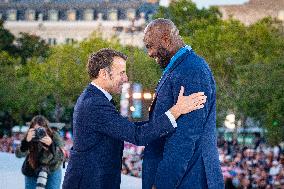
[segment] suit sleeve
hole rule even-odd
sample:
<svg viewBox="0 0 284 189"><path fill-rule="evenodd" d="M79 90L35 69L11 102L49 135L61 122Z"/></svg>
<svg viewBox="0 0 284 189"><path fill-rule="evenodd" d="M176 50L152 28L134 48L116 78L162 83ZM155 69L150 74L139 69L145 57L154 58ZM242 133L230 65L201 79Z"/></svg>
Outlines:
<svg viewBox="0 0 284 189"><path fill-rule="evenodd" d="M165 113L159 117L151 122L147 122L131 123L128 119L121 116L111 103L100 104L96 103L90 103L88 109L89 107L89 112L90 116L93 116L93 122L88 126L92 128L93 132L99 132L120 140L127 141L134 144L139 145L145 145L156 139L164 136L175 131L175 130L169 119Z"/></svg>
<svg viewBox="0 0 284 189"><path fill-rule="evenodd" d="M148 123L150 121L141 121L137 122L132 122L137 126L141 126Z"/></svg>
<svg viewBox="0 0 284 189"><path fill-rule="evenodd" d="M170 189L176 188L179 184L186 173L186 171L192 160L193 155L200 138L203 132L204 125L208 111L209 106L210 102L210 98L212 91L209 85L196 82L194 83L191 81L183 79L181 82L181 79L171 87L173 88L174 100L176 103L178 95L181 86L185 86L185 96L197 92L205 92L205 95L207 95L207 101L204 108L197 110L181 116L177 121L178 126L175 133L171 136L165 145L163 157L163 160L159 163L157 171L155 183L157 188Z"/></svg>

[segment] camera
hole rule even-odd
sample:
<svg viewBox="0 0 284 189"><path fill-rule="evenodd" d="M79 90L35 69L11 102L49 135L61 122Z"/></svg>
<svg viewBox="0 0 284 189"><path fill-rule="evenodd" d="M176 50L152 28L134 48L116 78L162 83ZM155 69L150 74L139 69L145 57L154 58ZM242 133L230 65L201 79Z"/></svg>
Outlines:
<svg viewBox="0 0 284 189"><path fill-rule="evenodd" d="M49 170L48 167L42 167L40 171L39 172L37 179L36 185L36 189L45 189L47 182Z"/></svg>
<svg viewBox="0 0 284 189"><path fill-rule="evenodd" d="M44 128L40 127L36 129L35 130L35 138L34 136L33 141L38 141L42 139L42 138L46 136L46 132Z"/></svg>

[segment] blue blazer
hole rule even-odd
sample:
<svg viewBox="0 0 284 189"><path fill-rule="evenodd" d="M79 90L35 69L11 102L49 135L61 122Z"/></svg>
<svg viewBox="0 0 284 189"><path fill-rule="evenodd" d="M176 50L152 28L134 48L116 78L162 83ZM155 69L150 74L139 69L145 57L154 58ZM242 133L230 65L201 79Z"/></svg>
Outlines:
<svg viewBox="0 0 284 189"><path fill-rule="evenodd" d="M150 111L150 120L155 120L174 104L176 103L181 86L185 86L185 96L195 92L204 92L207 97L207 101L204 108L181 116L177 121L178 126L175 132L167 136L158 139L146 145L143 163L143 173L142 175L143 189L150 189L154 183L158 189L187 189L191 188L196 189L202 188L219 189L224 188L223 177L221 173L219 158L217 149L216 128L216 89L214 79L209 67L204 59L195 54L193 50L188 50L182 56L177 59L173 65L162 78L156 89L156 97ZM154 125L154 127L159 127L159 125Z"/></svg>
<svg viewBox="0 0 284 189"><path fill-rule="evenodd" d="M99 89L90 84L83 92L78 99L74 109L73 124L74 143L70 153L70 158L64 179L63 189L115 189L120 189L121 166L121 162L123 147L123 140L127 141L137 145L144 145L175 130L168 117L164 113L154 119L150 122L143 125L131 123L125 118L121 116L114 106Z"/></svg>

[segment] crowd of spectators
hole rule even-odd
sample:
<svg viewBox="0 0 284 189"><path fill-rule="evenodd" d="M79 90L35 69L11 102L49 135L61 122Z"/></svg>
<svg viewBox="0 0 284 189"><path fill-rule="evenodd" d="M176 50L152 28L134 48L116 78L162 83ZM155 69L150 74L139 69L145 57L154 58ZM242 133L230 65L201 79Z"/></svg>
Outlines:
<svg viewBox="0 0 284 189"><path fill-rule="evenodd" d="M19 133L16 134L11 137L9 137L5 135L1 137L0 138L0 152L4 152L13 153L15 152L17 146L20 145L21 141L21 140L24 136L23 134Z"/></svg>
<svg viewBox="0 0 284 189"><path fill-rule="evenodd" d="M218 143L219 157L224 178L227 189L244 189L249 188L266 189L284 189L284 160L283 149L279 146L270 147L263 143L256 141L255 145L249 148L245 146L243 147L235 140L229 142L219 138Z"/></svg>
<svg viewBox="0 0 284 189"><path fill-rule="evenodd" d="M241 145L235 140L229 142L219 137L218 142L219 157L225 182L226 189L255 189L284 189L284 154L283 149L280 145L272 147L268 146L263 142L256 140L255 145L248 147ZM142 171L143 151L145 147L138 146L125 142L125 146L123 154L122 167L122 173L128 175L137 177L141 177ZM24 136L18 133L11 137L3 136L5 137L0 138L0 152L14 153L17 146L21 141ZM72 142L71 137L65 134L63 138L65 142L65 150L68 154L72 146Z"/></svg>
<svg viewBox="0 0 284 189"><path fill-rule="evenodd" d="M267 146L263 140L257 139L254 144L249 147L240 144L235 140L229 142L219 137L218 142L219 157L222 171L227 189L243 189L247 188L268 189L284 189L284 156L283 147L277 146L271 147ZM137 147L129 143L125 143L122 172L129 175L141 177L141 166L143 158L143 147Z"/></svg>
<svg viewBox="0 0 284 189"><path fill-rule="evenodd" d="M142 165L143 153L144 147L140 146L136 146L130 143L125 142L124 147L122 163L122 173L128 175L134 176L137 177L141 177L142 175Z"/></svg>
<svg viewBox="0 0 284 189"><path fill-rule="evenodd" d="M254 144L249 147L240 144L235 140L229 142L219 137L218 142L219 157L225 182L226 189L284 189L284 155L283 146L278 145L273 147L267 146L264 141L258 138L257 139ZM131 176L141 177L141 173L143 156L143 147L137 147L129 143L125 143L122 171L124 174L133 175Z"/></svg>

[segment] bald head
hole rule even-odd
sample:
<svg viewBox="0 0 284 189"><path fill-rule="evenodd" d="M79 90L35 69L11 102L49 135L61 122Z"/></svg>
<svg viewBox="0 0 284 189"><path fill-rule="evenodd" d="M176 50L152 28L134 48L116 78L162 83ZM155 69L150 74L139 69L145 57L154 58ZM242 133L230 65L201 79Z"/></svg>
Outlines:
<svg viewBox="0 0 284 189"><path fill-rule="evenodd" d="M159 65L163 68L165 68L169 62L171 58L184 44L179 34L179 31L172 21L168 19L164 19L160 18L150 22L146 27L144 31L144 40L143 40L148 52L148 55L156 60Z"/></svg>
<svg viewBox="0 0 284 189"><path fill-rule="evenodd" d="M145 34L152 31L156 30L160 31L158 33L162 35L166 35L173 39L177 37L181 37L179 35L179 31L172 21L168 19L159 18L154 20L147 25L144 31Z"/></svg>

